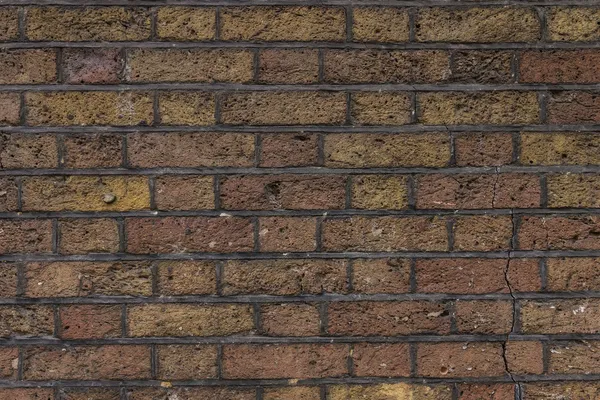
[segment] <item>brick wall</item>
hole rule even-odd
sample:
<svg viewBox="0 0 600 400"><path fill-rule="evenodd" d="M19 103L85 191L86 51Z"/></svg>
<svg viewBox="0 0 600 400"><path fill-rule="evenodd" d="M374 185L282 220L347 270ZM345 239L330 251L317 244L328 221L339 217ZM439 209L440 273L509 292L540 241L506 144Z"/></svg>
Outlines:
<svg viewBox="0 0 600 400"><path fill-rule="evenodd" d="M600 400L600 10L587 0L492 1L236 0L137 1L5 0L0 11L0 400Z"/></svg>

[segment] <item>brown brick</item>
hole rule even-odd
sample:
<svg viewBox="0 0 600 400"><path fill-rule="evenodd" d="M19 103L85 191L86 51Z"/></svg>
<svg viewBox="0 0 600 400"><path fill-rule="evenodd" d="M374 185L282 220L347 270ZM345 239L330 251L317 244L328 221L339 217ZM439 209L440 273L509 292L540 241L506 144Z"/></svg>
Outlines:
<svg viewBox="0 0 600 400"><path fill-rule="evenodd" d="M406 259L359 259L351 261L353 290L356 292L369 294L386 293L394 294L397 293L407 293L410 288L410 260Z"/></svg>
<svg viewBox="0 0 600 400"><path fill-rule="evenodd" d="M466 51L457 51L452 54L452 71L451 80L455 82L468 83L491 84L496 84L509 83L513 81L512 64L513 54L509 51L481 51L470 50Z"/></svg>
<svg viewBox="0 0 600 400"><path fill-rule="evenodd" d="M145 388L133 388L128 391L128 400L164 400L170 397L185 400L203 399L218 400L254 400L256 396L254 388L215 387L183 387L175 388L147 387Z"/></svg>
<svg viewBox="0 0 600 400"><path fill-rule="evenodd" d="M512 163L513 144L511 133L466 133L455 136L455 144L456 162L458 166L498 166Z"/></svg>
<svg viewBox="0 0 600 400"><path fill-rule="evenodd" d="M116 220L110 219L102 218L100 219L79 219L61 220L59 224L60 237L59 235L59 250L61 254L74 254L115 252L119 252L119 228Z"/></svg>
<svg viewBox="0 0 600 400"><path fill-rule="evenodd" d="M221 40L266 41L341 41L345 39L346 31L345 13L343 8L335 7L299 7L274 6L270 7L228 7L221 10Z"/></svg>
<svg viewBox="0 0 600 400"><path fill-rule="evenodd" d="M20 119L20 97L18 93L0 92L0 126L5 125L15 125L19 123Z"/></svg>
<svg viewBox="0 0 600 400"><path fill-rule="evenodd" d="M547 15L548 35L550 40L555 41L594 41L600 39L600 34L597 23L600 18L600 9L591 7L553 7L548 10Z"/></svg>
<svg viewBox="0 0 600 400"><path fill-rule="evenodd" d="M30 211L122 211L148 209L150 205L150 195L147 177L125 176L76 176L40 177L31 177L23 180L23 210Z"/></svg>
<svg viewBox="0 0 600 400"><path fill-rule="evenodd" d="M63 379L70 380L131 379L150 379L150 348L146 346L128 346L108 345L106 346L51 346L35 348L26 348L24 356L24 379L31 380L52 380Z"/></svg>
<svg viewBox="0 0 600 400"><path fill-rule="evenodd" d="M558 175L550 175L547 177L548 197L548 206L553 208L576 207L589 207L591 208L600 206L600 176L591 174L562 174Z"/></svg>
<svg viewBox="0 0 600 400"><path fill-rule="evenodd" d="M162 380L183 380L202 379L217 378L217 347L213 345L161 345L157 347L158 369L158 378Z"/></svg>
<svg viewBox="0 0 600 400"><path fill-rule="evenodd" d="M316 222L315 218L307 217L283 217L263 217L259 219L260 230L259 231L260 249L264 252L282 252L305 251L314 251L316 248Z"/></svg>
<svg viewBox="0 0 600 400"><path fill-rule="evenodd" d="M500 343L496 343L475 342L473 343L424 343L418 344L417 351L417 375L428 377L450 378L455 377L466 377L503 376L505 372L502 347Z"/></svg>
<svg viewBox="0 0 600 400"><path fill-rule="evenodd" d="M582 164L586 165L593 164L597 165L600 164L600 152L597 151L600 146L600 135L582 132L572 133L521 133L521 163L527 165L571 165Z"/></svg>
<svg viewBox="0 0 600 400"><path fill-rule="evenodd" d="M353 346L352 357L355 376L403 377L410 376L411 367L410 363L409 344L405 343L381 344L359 343Z"/></svg>
<svg viewBox="0 0 600 400"><path fill-rule="evenodd" d="M447 251L447 244L446 222L443 218L425 216L403 217L392 216L376 217L368 217L357 216L350 218L342 218L328 219L323 222L322 233L323 249L327 251Z"/></svg>
<svg viewBox="0 0 600 400"><path fill-rule="evenodd" d="M562 381L564 382L549 383L535 382L523 384L523 389L525 392L527 400L547 399L558 398L568 396L570 396L565 398L578 399L594 398L600 396L600 384L597 382L573 381Z"/></svg>
<svg viewBox="0 0 600 400"><path fill-rule="evenodd" d="M353 20L352 33L354 41L365 42L405 42L409 41L409 17L407 9L394 7L355 7L353 10Z"/></svg>
<svg viewBox="0 0 600 400"><path fill-rule="evenodd" d="M440 385L430 386L421 384L403 383L382 383L374 385L334 385L328 387L328 400L335 400L361 399L378 400L387 400L391 398L401 399L430 400L452 400L452 390L450 386L446 385Z"/></svg>
<svg viewBox="0 0 600 400"><path fill-rule="evenodd" d="M417 177L416 200L416 207L422 209L468 209L491 208L535 208L540 206L541 198L541 189L538 175L531 174L458 175L446 175L430 174Z"/></svg>
<svg viewBox="0 0 600 400"><path fill-rule="evenodd" d="M513 292L533 292L540 291L542 286L541 280L539 260L535 259L511 259L509 262L509 268L507 272L507 277L510 283Z"/></svg>
<svg viewBox="0 0 600 400"><path fill-rule="evenodd" d="M268 336L319 336L320 330L320 316L316 305L312 304L268 304L260 307L261 329L261 333Z"/></svg>
<svg viewBox="0 0 600 400"><path fill-rule="evenodd" d="M216 267L213 262L197 260L198 261L183 261L169 260L167 261L161 261L156 264L157 272L156 278L157 282L157 289L160 295L172 296L177 295L191 295L216 294Z"/></svg>
<svg viewBox="0 0 600 400"><path fill-rule="evenodd" d="M109 134L85 134L81 135L70 135L64 138L63 158L62 160L66 168L84 168L116 168L121 166L122 162L122 151L123 141L122 136Z"/></svg>
<svg viewBox="0 0 600 400"><path fill-rule="evenodd" d="M18 362L19 352L18 348L14 347L2 347L0 350L0 378L7 380L12 380L17 378L18 372Z"/></svg>
<svg viewBox="0 0 600 400"><path fill-rule="evenodd" d="M320 388L315 386L293 386L291 387L274 387L270 388L268 387L264 389L263 399L266 400L320 400Z"/></svg>
<svg viewBox="0 0 600 400"><path fill-rule="evenodd" d="M575 299L569 300L535 301L536 300L524 301L521 304L521 327L523 333L528 334L559 334L582 333L597 333L600 329L600 302L596 299Z"/></svg>
<svg viewBox="0 0 600 400"><path fill-rule="evenodd" d="M578 257L576 258L549 258L546 260L547 270L547 290L552 291L595 291L600 289L600 276L597 272L600 267L600 259L596 258Z"/></svg>
<svg viewBox="0 0 600 400"><path fill-rule="evenodd" d="M17 293L17 264L4 262L0 262L0 297L16 297Z"/></svg>
<svg viewBox="0 0 600 400"><path fill-rule="evenodd" d="M519 232L519 245L520 249L546 250L593 250L600 247L600 239L597 234L600 230L600 221L597 216L591 215L587 216L550 216L546 217L528 216L521 217L521 226Z"/></svg>
<svg viewBox="0 0 600 400"><path fill-rule="evenodd" d="M345 207L345 192L346 178L341 176L295 175L246 175L242 176L228 176L220 179L220 204L223 209L242 210L263 210L286 209L308 210L315 209L340 209Z"/></svg>
<svg viewBox="0 0 600 400"><path fill-rule="evenodd" d="M209 133L199 132L197 133L136 133L128 135L128 159L132 167L148 168L159 167L251 167L254 162L254 138L252 134L236 133Z"/></svg>
<svg viewBox="0 0 600 400"><path fill-rule="evenodd" d="M226 345L223 350L223 377L227 379L248 379L309 378L339 377L347 374L347 357L349 353L349 347L344 344L283 344L281 345Z"/></svg>
<svg viewBox="0 0 600 400"><path fill-rule="evenodd" d="M62 65L65 82L73 84L115 84L120 82L123 77L125 62L121 55L122 53L120 49L97 49L93 48L75 49L68 49L62 49Z"/></svg>
<svg viewBox="0 0 600 400"><path fill-rule="evenodd" d="M505 344L506 348L505 353L506 353L507 365L509 371L514 374L543 374L543 354L542 343L533 341L510 341Z"/></svg>
<svg viewBox="0 0 600 400"><path fill-rule="evenodd" d="M513 327L513 306L512 301L486 300L474 301L457 301L455 314L456 324L458 332L466 334L507 334L511 332Z"/></svg>
<svg viewBox="0 0 600 400"><path fill-rule="evenodd" d="M6 254L9 253L46 253L51 251L52 247L52 224L50 220L43 220L39 219L33 220L20 220L0 219L0 232L4 233L0 237L0 253Z"/></svg>
<svg viewBox="0 0 600 400"><path fill-rule="evenodd" d="M213 252L223 252L248 251L253 249L252 223L249 219L234 217L166 217L164 218L128 218L125 222L128 241L128 251L134 253L180 253L200 251Z"/></svg>
<svg viewBox="0 0 600 400"><path fill-rule="evenodd" d="M346 84L357 83L429 83L442 82L450 78L449 52L433 50L411 51L387 50L339 50L333 49L324 51L324 78L326 82Z"/></svg>
<svg viewBox="0 0 600 400"><path fill-rule="evenodd" d="M326 135L324 148L325 156L325 165L329 167L351 168L356 167L442 167L447 166L450 160L450 141L446 134L431 133L423 134L356 134L351 134Z"/></svg>
<svg viewBox="0 0 600 400"><path fill-rule="evenodd" d="M18 7L0 7L0 40L4 41L6 40L17 39L19 36Z"/></svg>
<svg viewBox="0 0 600 400"><path fill-rule="evenodd" d="M58 154L56 140L53 136L45 134L31 134L11 133L9 134L0 134L0 165L5 169L34 168L54 168L58 166Z"/></svg>
<svg viewBox="0 0 600 400"><path fill-rule="evenodd" d="M65 388L60 391L60 400L120 400L120 389L118 388L105 387L95 388L86 387L80 388L74 387L76 388Z"/></svg>
<svg viewBox="0 0 600 400"><path fill-rule="evenodd" d="M520 61L520 70L519 81L524 82L551 83L595 83L600 70L597 66L600 61L600 51L580 49L576 51L559 50L553 51L529 51L522 53Z"/></svg>
<svg viewBox="0 0 600 400"><path fill-rule="evenodd" d="M351 97L351 116L353 124L362 125L402 125L411 123L412 103L409 95L405 93L393 92L362 92L358 93L353 93Z"/></svg>
<svg viewBox="0 0 600 400"><path fill-rule="evenodd" d="M549 373L554 374L596 374L600 372L600 355L598 352L600 349L600 343L597 341L583 341L581 342L560 342L550 345L549 354Z"/></svg>
<svg viewBox="0 0 600 400"><path fill-rule="evenodd" d="M450 330L450 317L443 304L425 301L397 301L393 302L335 302L329 304L328 313L328 333L337 336L394 336L426 333L441 334L448 334Z"/></svg>
<svg viewBox="0 0 600 400"><path fill-rule="evenodd" d="M512 384L498 383L496 384L461 384L458 386L459 396L459 400L514 400L515 396L515 389Z"/></svg>
<svg viewBox="0 0 600 400"><path fill-rule="evenodd" d="M160 39L180 41L201 41L214 39L215 35L215 23L216 19L215 12L215 8L201 7L159 7L156 16L156 27L157 35Z"/></svg>
<svg viewBox="0 0 600 400"><path fill-rule="evenodd" d="M168 92L163 92L159 94L159 110L161 123L165 125L210 125L215 123L215 103L214 94L206 92L179 92L172 91Z"/></svg>
<svg viewBox="0 0 600 400"><path fill-rule="evenodd" d="M319 68L318 51L309 49L266 49L259 52L258 81L262 83L281 84L306 84L319 82Z"/></svg>
<svg viewBox="0 0 600 400"><path fill-rule="evenodd" d="M8 177L0 177L0 212L9 212L18 210L18 187L17 183L14 178Z"/></svg>
<svg viewBox="0 0 600 400"><path fill-rule="evenodd" d="M597 123L600 119L600 99L599 92L583 92L565 91L563 92L550 92L547 101L548 122L558 124L586 124Z"/></svg>
<svg viewBox="0 0 600 400"><path fill-rule="evenodd" d="M307 166L313 166L318 164L318 138L316 134L295 133L289 134L281 133L283 134L266 134L261 136L261 144L260 167L284 167Z"/></svg>
<svg viewBox="0 0 600 400"><path fill-rule="evenodd" d="M228 93L224 95L221 104L221 117L223 123L235 125L295 125L318 124L342 124L346 118L346 97L344 93L336 92L321 92L307 91L305 92L240 92Z"/></svg>
<svg viewBox="0 0 600 400"><path fill-rule="evenodd" d="M384 175L379 176L375 175L361 175L352 177L351 196L351 207L359 209L404 209L408 208L408 188L406 176Z"/></svg>
<svg viewBox="0 0 600 400"><path fill-rule="evenodd" d="M214 209L215 201L213 177L209 176L162 176L155 179L155 200L157 209L162 210L187 210Z"/></svg>
<svg viewBox="0 0 600 400"><path fill-rule="evenodd" d="M13 49L0 52L0 70L4 71L0 77L0 84L27 84L50 83L56 79L56 58L55 51L51 49Z"/></svg>
<svg viewBox="0 0 600 400"><path fill-rule="evenodd" d="M263 260L229 261L224 266L222 290L224 295L267 294L285 296L308 294L337 293L346 293L346 266L344 260L323 260L313 259L311 260Z"/></svg>
<svg viewBox="0 0 600 400"><path fill-rule="evenodd" d="M247 305L215 305L193 304L147 304L130 306L127 311L129 336L136 337L151 336L155 337L164 336L221 336L239 334L246 334L254 329L254 323L252 307Z"/></svg>
<svg viewBox="0 0 600 400"><path fill-rule="evenodd" d="M25 97L27 105L27 124L32 125L48 125L52 126L73 125L150 125L153 120L152 99L148 93L140 92L110 92L106 91L82 92L68 91L70 92L34 92L26 93Z"/></svg>
<svg viewBox="0 0 600 400"><path fill-rule="evenodd" d="M490 216L483 215L479 216L467 216L455 218L454 231L455 238L454 249L460 251L486 251L507 250L511 248L511 242L513 227L511 217L507 216Z"/></svg>
<svg viewBox="0 0 600 400"><path fill-rule="evenodd" d="M536 12L533 8L517 7L455 8L437 7L420 9L417 14L415 23L416 31L416 40L422 42L482 42L486 43L497 42L529 42L538 40L540 36L540 24Z"/></svg>
<svg viewBox="0 0 600 400"><path fill-rule="evenodd" d="M54 320L53 311L51 306L32 306L0 306L0 337L5 338L27 336L52 336L54 331Z"/></svg>
<svg viewBox="0 0 600 400"><path fill-rule="evenodd" d="M26 296L35 298L42 297L80 297L97 295L114 296L148 296L152 294L151 270L149 263L145 262L68 262L34 263L27 264L25 268L25 278L26 283L25 292Z"/></svg>
<svg viewBox="0 0 600 400"><path fill-rule="evenodd" d="M150 35L150 12L146 9L137 7L133 8L129 7L32 7L27 10L26 36L31 40L74 41L134 41L148 39Z"/></svg>
<svg viewBox="0 0 600 400"><path fill-rule="evenodd" d="M500 91L496 92L448 92L418 93L417 98L419 110L419 123L434 125L459 124L527 124L539 122L539 107L536 93L532 92Z"/></svg>
<svg viewBox="0 0 600 400"><path fill-rule="evenodd" d="M0 396L8 399L15 400L54 400L54 388L0 388Z"/></svg>
<svg viewBox="0 0 600 400"><path fill-rule="evenodd" d="M61 326L60 337L63 339L83 339L102 338L121 337L121 305L73 305L60 307L60 316Z"/></svg>

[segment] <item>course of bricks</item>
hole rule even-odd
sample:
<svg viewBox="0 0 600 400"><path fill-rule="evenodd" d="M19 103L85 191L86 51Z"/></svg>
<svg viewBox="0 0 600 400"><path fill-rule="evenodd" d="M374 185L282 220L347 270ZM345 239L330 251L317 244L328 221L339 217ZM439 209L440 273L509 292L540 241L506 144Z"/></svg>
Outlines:
<svg viewBox="0 0 600 400"><path fill-rule="evenodd" d="M451 0L159 0L3 0L0 13L0 400L600 400L600 6L592 0L465 1Z"/></svg>

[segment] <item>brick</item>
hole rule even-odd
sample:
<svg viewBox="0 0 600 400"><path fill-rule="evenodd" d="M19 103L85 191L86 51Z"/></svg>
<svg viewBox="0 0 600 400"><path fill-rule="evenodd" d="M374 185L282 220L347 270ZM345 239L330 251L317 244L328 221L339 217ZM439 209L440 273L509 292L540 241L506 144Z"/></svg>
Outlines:
<svg viewBox="0 0 600 400"><path fill-rule="evenodd" d="M0 177L0 212L9 212L18 210L18 187L17 183L14 178Z"/></svg>
<svg viewBox="0 0 600 400"><path fill-rule="evenodd" d="M28 39L36 41L44 40L61 41L136 41L150 38L150 14L148 9L136 7L86 7L82 8L72 7L33 7L27 9L27 21L25 32Z"/></svg>
<svg viewBox="0 0 600 400"><path fill-rule="evenodd" d="M458 386L459 396L459 400L479 400L483 399L492 400L513 400L515 397L515 387L511 384L496 383L498 384L461 384Z"/></svg>
<svg viewBox="0 0 600 400"><path fill-rule="evenodd" d="M447 135L435 133L419 134L351 134L343 134L327 135L324 140L325 166L342 168L365 167L442 167L447 166L450 160L450 142Z"/></svg>
<svg viewBox="0 0 600 400"><path fill-rule="evenodd" d="M156 274L157 285L157 289L160 295L172 296L181 295L201 295L216 294L216 289L217 285L216 278L216 267L213 262L197 260L182 261L168 260L166 261L160 261L156 263L157 275Z"/></svg>
<svg viewBox="0 0 600 400"><path fill-rule="evenodd" d="M281 345L225 345L223 351L223 378L228 379L244 379L311 378L340 377L347 373L347 357L349 353L349 347L344 344L283 344Z"/></svg>
<svg viewBox="0 0 600 400"><path fill-rule="evenodd" d="M484 51L469 50L467 51L457 51L452 54L452 74L450 79L455 82L467 83L490 84L496 84L509 83L513 81L512 64L513 54L509 51Z"/></svg>
<svg viewBox="0 0 600 400"><path fill-rule="evenodd" d="M224 252L249 251L253 249L253 242L252 225L249 219L234 217L167 217L163 218L127 218L125 223L128 240L128 251L134 253L180 253L200 251L213 252Z"/></svg>
<svg viewBox="0 0 600 400"><path fill-rule="evenodd" d="M452 390L450 386L444 385L427 386L427 385L407 383L382 383L374 385L334 385L328 387L328 400L335 400L359 399L380 400L387 400L391 398L402 399L437 400L452 400Z"/></svg>
<svg viewBox="0 0 600 400"><path fill-rule="evenodd" d="M68 49L62 49L62 64L64 79L66 83L75 84L114 84L118 83L122 80L124 71L125 63L120 49L97 49L93 48L75 49Z"/></svg>
<svg viewBox="0 0 600 400"><path fill-rule="evenodd" d="M224 267L222 289L224 295L265 294L288 296L307 294L338 293L346 293L346 266L344 260L323 260L314 259L310 260L265 260L227 261Z"/></svg>
<svg viewBox="0 0 600 400"><path fill-rule="evenodd" d="M405 343L381 344L359 343L353 346L352 357L355 376L401 377L406 377L410 376L411 366L410 357L409 344Z"/></svg>
<svg viewBox="0 0 600 400"><path fill-rule="evenodd" d="M215 8L201 7L175 7L159 7L156 16L156 28L157 36L161 39L179 41L202 41L214 39L216 30L215 26L216 16Z"/></svg>
<svg viewBox="0 0 600 400"><path fill-rule="evenodd" d="M161 345L157 346L158 368L157 377L162 380L183 380L204 379L217 378L217 347L213 345Z"/></svg>
<svg viewBox="0 0 600 400"><path fill-rule="evenodd" d="M314 134L297 133L287 134L284 133L280 134L267 134L260 136L261 144L260 167L285 167L308 166L313 166L318 164L318 137Z"/></svg>
<svg viewBox="0 0 600 400"><path fill-rule="evenodd" d="M109 134L96 134L92 134L74 135L70 135L64 138L64 143L62 159L65 168L81 169L94 168L116 168L122 166L122 153L123 141L122 136Z"/></svg>
<svg viewBox="0 0 600 400"><path fill-rule="evenodd" d="M308 251L314 251L316 248L316 219L309 217L283 217L264 217L259 219L259 232L260 250L264 252L273 252Z"/></svg>
<svg viewBox="0 0 600 400"><path fill-rule="evenodd" d="M261 334L269 336L319 336L320 330L320 314L315 304L304 304L271 304L260 306Z"/></svg>
<svg viewBox="0 0 600 400"><path fill-rule="evenodd" d="M593 41L600 39L597 23L600 18L600 10L592 7L553 7L548 10L547 16L548 34L550 40L555 41Z"/></svg>
<svg viewBox="0 0 600 400"><path fill-rule="evenodd" d="M408 208L408 182L406 176L388 175L384 176L370 175L352 176L351 197L351 207L359 209L404 209Z"/></svg>
<svg viewBox="0 0 600 400"><path fill-rule="evenodd" d="M502 42L526 42L537 41L540 37L540 24L536 12L533 8L521 7L487 7L455 8L438 7L420 9L417 14L415 23L416 33L416 40L420 42L481 42L485 43Z"/></svg>
<svg viewBox="0 0 600 400"><path fill-rule="evenodd" d="M596 65L600 62L600 52L593 50L587 50L583 49L575 51L560 50L552 51L529 51L522 53L520 61L520 70L519 81L524 82L549 83L592 83L596 81L597 76L600 71Z"/></svg>
<svg viewBox="0 0 600 400"><path fill-rule="evenodd" d="M263 210L286 209L308 210L315 209L340 209L345 207L345 192L346 178L341 176L295 175L246 175L242 176L228 176L220 179L220 205L223 209L240 210Z"/></svg>
<svg viewBox="0 0 600 400"><path fill-rule="evenodd" d="M254 328L253 312L251 306L243 305L214 305L192 304L146 304L127 307L127 312L129 336L136 337L153 336L151 337L170 336L178 337L187 336L221 336L250 333Z"/></svg>
<svg viewBox="0 0 600 400"><path fill-rule="evenodd" d="M546 260L547 272L547 290L564 292L573 291L595 291L600 289L600 276L596 273L600 267L600 259L596 258L582 257L575 258L549 258Z"/></svg>
<svg viewBox="0 0 600 400"><path fill-rule="evenodd" d="M528 174L460 175L448 175L430 174L418 176L416 180L416 207L420 209L469 209L492 208L535 208L540 206L541 198L541 189L538 175Z"/></svg>
<svg viewBox="0 0 600 400"><path fill-rule="evenodd" d="M145 262L124 262L115 261L111 262L68 262L30 263L25 266L25 296L34 298L45 297L81 297L97 295L112 296L148 296L152 294L151 270L149 263Z"/></svg>
<svg viewBox="0 0 600 400"><path fill-rule="evenodd" d="M242 83L249 82L253 77L253 53L248 50L222 49L136 49L130 51L128 56L127 73L128 81L135 82L225 82Z"/></svg>
<svg viewBox="0 0 600 400"><path fill-rule="evenodd" d="M4 347L0 349L0 378L7 380L12 380L17 378L18 372L18 362L19 352L18 348L14 347Z"/></svg>
<svg viewBox="0 0 600 400"><path fill-rule="evenodd" d="M410 260L406 259L393 259L359 259L351 261L352 269L352 280L354 292L369 294L386 293L392 294L409 292L410 286Z"/></svg>
<svg viewBox="0 0 600 400"><path fill-rule="evenodd" d="M507 250L511 248L511 244L513 225L511 217L505 216L466 216L457 218L453 227L455 239L454 244L454 249L460 251L486 251Z"/></svg>
<svg viewBox="0 0 600 400"><path fill-rule="evenodd" d="M598 175L586 174L563 174L559 175L550 175L547 177L548 203L548 207L558 208L569 207L597 207L600 203L599 195L600 187L600 178Z"/></svg>
<svg viewBox="0 0 600 400"><path fill-rule="evenodd" d="M72 254L118 252L120 247L119 238L119 228L116 220L103 218L101 219L80 219L60 220L59 227L59 250L61 254Z"/></svg>
<svg viewBox="0 0 600 400"><path fill-rule="evenodd" d="M511 332L513 328L513 306L512 301L486 300L477 300L473 301L457 301L455 306L456 308L455 314L456 324L458 332L466 334L507 334Z"/></svg>
<svg viewBox="0 0 600 400"><path fill-rule="evenodd" d="M155 179L155 196L156 208L160 210L185 210L214 209L215 205L214 184L212 176L162 176Z"/></svg>
<svg viewBox="0 0 600 400"><path fill-rule="evenodd" d="M55 138L53 136L44 134L41 135L33 134L9 133L11 134L0 134L0 165L5 169L34 168L54 168L58 166L58 152Z"/></svg>
<svg viewBox="0 0 600 400"><path fill-rule="evenodd" d="M0 7L0 40L4 41L13 39L17 39L19 36L18 7Z"/></svg>
<svg viewBox="0 0 600 400"><path fill-rule="evenodd" d="M567 398L574 399L594 398L600 395L600 386L597 382L573 381L563 381L565 382L547 383L538 382L534 383L527 383L523 385L527 400L534 399L543 399L543 400L568 396Z"/></svg>
<svg viewBox="0 0 600 400"><path fill-rule="evenodd" d="M597 249L600 244L600 239L597 234L600 227L600 221L596 216L591 215L587 216L550 216L546 217L524 216L521 219L521 226L519 232L519 249L546 250L592 250Z"/></svg>
<svg viewBox="0 0 600 400"><path fill-rule="evenodd" d="M433 125L476 124L530 124L539 122L539 107L536 93L530 92L499 91L495 92L446 92L418 93L417 98L419 110L418 119L420 123Z"/></svg>
<svg viewBox="0 0 600 400"><path fill-rule="evenodd" d="M421 343L417 345L417 375L427 377L451 378L454 377L486 377L503 376L505 372L502 347L500 343L488 343L484 342L464 343Z"/></svg>
<svg viewBox="0 0 600 400"><path fill-rule="evenodd" d="M600 121L600 97L598 92L583 92L565 91L563 92L551 92L547 100L547 104L548 122L558 124L590 124Z"/></svg>
<svg viewBox="0 0 600 400"><path fill-rule="evenodd" d="M315 386L294 386L292 387L281 387L265 388L263 394L263 399L266 400L320 400L320 388Z"/></svg>
<svg viewBox="0 0 600 400"><path fill-rule="evenodd" d="M6 254L11 253L49 253L52 249L52 225L50 220L20 220L0 219L0 232L4 233L0 237L0 253Z"/></svg>
<svg viewBox="0 0 600 400"><path fill-rule="evenodd" d="M54 388L0 388L0 396L6 397L12 400L54 400Z"/></svg>
<svg viewBox="0 0 600 400"><path fill-rule="evenodd" d="M533 341L508 341L506 344L506 351L505 349L508 370L514 374L542 374L544 369L543 364L543 352L542 343Z"/></svg>
<svg viewBox="0 0 600 400"><path fill-rule="evenodd" d="M507 277L513 292L533 292L540 291L542 286L539 260L535 259L511 259L509 262L509 268L507 271Z"/></svg>
<svg viewBox="0 0 600 400"><path fill-rule="evenodd" d="M170 397L185 400L203 399L220 400L254 400L256 396L254 388L215 387L183 387L173 388L148 387L144 388L135 388L131 389L127 392L128 400L163 400Z"/></svg>
<svg viewBox="0 0 600 400"><path fill-rule="evenodd" d="M425 301L396 301L394 302L340 302L330 303L328 309L328 334L336 336L394 336L416 334L448 334L450 330L450 316L444 304Z"/></svg>
<svg viewBox="0 0 600 400"><path fill-rule="evenodd" d="M172 92L163 92L159 94L159 111L161 123L165 125L210 125L215 123L215 101L213 93L201 92Z"/></svg>
<svg viewBox="0 0 600 400"><path fill-rule="evenodd" d="M600 347L598 341L583 341L581 342L559 342L550 345L549 354L549 373L554 374L595 374L599 372L599 366L600 358L598 351Z"/></svg>
<svg viewBox="0 0 600 400"><path fill-rule="evenodd" d="M18 93L0 92L0 126L7 125L17 125L20 120L20 97Z"/></svg>
<svg viewBox="0 0 600 400"><path fill-rule="evenodd" d="M430 50L412 51L386 50L342 50L333 49L324 51L324 80L327 82L344 84L361 83L430 83L443 82L450 77L449 53L444 51Z"/></svg>
<svg viewBox="0 0 600 400"><path fill-rule="evenodd" d="M309 49L266 49L259 52L258 76L258 81L262 83L279 84L302 84L317 83L319 80L319 66L318 51Z"/></svg>
<svg viewBox="0 0 600 400"><path fill-rule="evenodd" d="M495 133L470 133L460 134L455 137L455 148L456 164L459 166L499 166L512 163L513 150L512 135L509 133Z"/></svg>
<svg viewBox="0 0 600 400"><path fill-rule="evenodd" d="M443 218L425 216L403 217L390 216L378 217L368 217L356 216L351 218L343 218L327 219L323 222L322 233L323 249L327 251L447 251L447 241L446 222Z"/></svg>
<svg viewBox="0 0 600 400"><path fill-rule="evenodd" d="M595 299L572 299L574 300L528 301L521 302L521 320L522 332L526 334L559 334L582 333L596 333L600 328L600 302Z"/></svg>
<svg viewBox="0 0 600 400"><path fill-rule="evenodd" d="M16 297L17 293L17 265L12 263L1 262L0 265L0 298L7 297Z"/></svg>
<svg viewBox="0 0 600 400"><path fill-rule="evenodd" d="M148 346L137 345L133 346L105 345L107 346L52 346L27 348L24 355L23 366L24 379L31 380L54 380L58 379L75 380L93 380L108 379L112 380L129 379L150 379L150 350Z"/></svg>
<svg viewBox="0 0 600 400"><path fill-rule="evenodd" d="M346 118L346 97L344 93L336 92L321 92L307 91L305 92L237 92L224 94L221 103L221 115L222 123L234 125L295 125L318 124L342 124Z"/></svg>
<svg viewBox="0 0 600 400"><path fill-rule="evenodd" d="M403 125L411 122L412 107L412 103L409 95L405 93L393 92L361 92L351 94L351 117L353 124L362 125Z"/></svg>
<svg viewBox="0 0 600 400"><path fill-rule="evenodd" d="M600 164L600 157L597 150L600 146L600 136L583 132L571 133L521 133L521 163L527 165L574 165L578 164L591 165L596 165Z"/></svg>
<svg viewBox="0 0 600 400"><path fill-rule="evenodd" d="M142 176L75 176L62 177L31 177L23 180L23 210L32 211L124 211L148 209L150 205L150 197L148 179Z"/></svg>
<svg viewBox="0 0 600 400"><path fill-rule="evenodd" d="M0 52L0 69L4 72L0 77L0 84L29 84L52 83L56 78L56 58L55 51L51 49L13 49Z"/></svg>
<svg viewBox="0 0 600 400"><path fill-rule="evenodd" d="M407 9L394 7L353 7L353 15L352 36L354 41L363 42L387 42L391 43L398 42L405 42L409 41L409 17Z"/></svg>
<svg viewBox="0 0 600 400"><path fill-rule="evenodd" d="M95 388L86 387L82 388L68 388L62 389L59 393L61 400L120 400L120 390L117 388L109 388L105 387Z"/></svg>
<svg viewBox="0 0 600 400"><path fill-rule="evenodd" d="M27 124L32 125L64 126L69 125L150 125L153 120L152 100L150 94L143 92L110 92L106 91L82 92L70 91L68 92L34 92L26 93L25 98L27 106Z"/></svg>
<svg viewBox="0 0 600 400"><path fill-rule="evenodd" d="M221 29L220 36L222 40L263 41L341 41L345 39L346 31L345 14L343 8L335 7L299 7L274 6L270 7L228 7L221 10Z"/></svg>
<svg viewBox="0 0 600 400"><path fill-rule="evenodd" d="M51 306L32 306L0 306L0 337L4 338L19 337L52 336L54 331L54 320L53 311Z"/></svg>
<svg viewBox="0 0 600 400"><path fill-rule="evenodd" d="M112 305L108 306L102 305L73 305L60 307L60 318L61 324L60 337L63 339L83 339L102 338L121 337L121 305Z"/></svg>

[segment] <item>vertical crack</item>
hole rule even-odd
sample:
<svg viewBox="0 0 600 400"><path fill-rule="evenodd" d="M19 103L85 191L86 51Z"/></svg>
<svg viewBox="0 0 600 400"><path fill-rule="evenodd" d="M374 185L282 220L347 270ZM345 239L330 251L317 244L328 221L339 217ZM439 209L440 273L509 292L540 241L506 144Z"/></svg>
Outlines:
<svg viewBox="0 0 600 400"><path fill-rule="evenodd" d="M495 181L494 181L492 197L491 202L491 208L493 209L495 208L496 196L497 187L499 180L499 167L496 166L495 169ZM514 233L514 220L513 222L513 235ZM512 217L512 209L511 211L511 219Z"/></svg>

